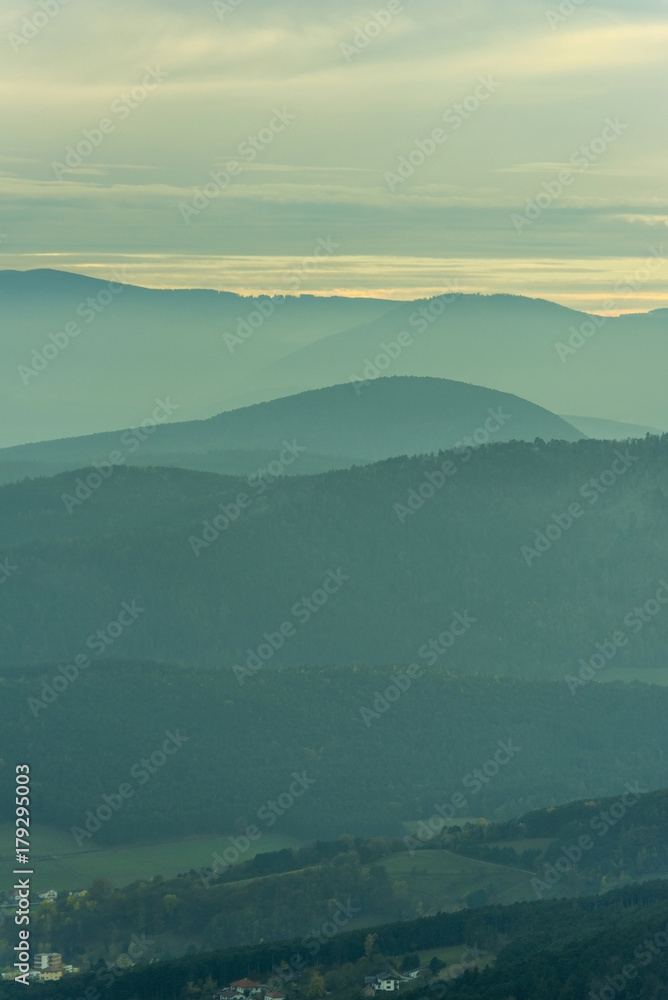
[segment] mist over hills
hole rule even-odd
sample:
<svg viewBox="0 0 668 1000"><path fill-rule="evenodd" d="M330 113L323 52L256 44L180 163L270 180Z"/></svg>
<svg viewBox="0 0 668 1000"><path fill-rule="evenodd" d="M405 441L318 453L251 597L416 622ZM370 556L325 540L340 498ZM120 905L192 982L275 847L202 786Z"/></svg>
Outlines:
<svg viewBox="0 0 668 1000"><path fill-rule="evenodd" d="M178 407L178 420L203 419L217 412L351 380L385 374L431 376L486 386L523 397L557 413L578 413L668 429L668 410L661 376L668 363L666 310L614 318L593 317L545 301L514 296L454 294L417 302L306 296L251 299L229 293L200 290L153 290L56 271L0 272L0 301L6 362L1 375L0 445L81 435L137 425L151 413L157 399L169 395Z"/></svg>
<svg viewBox="0 0 668 1000"><path fill-rule="evenodd" d="M156 290L110 281L45 269L24 272L0 271L0 313L3 329L2 408L0 412L0 444L7 445L134 426L152 413L156 398L170 394L182 419L201 419L219 411L283 394L280 384L268 391L257 384L257 373L273 360L312 340L379 316L394 303L362 298L289 296L283 301L263 298L265 312L272 310L269 319L257 313L261 326L231 352L223 336L232 333L256 311L258 301L231 293L203 290ZM65 330L72 323L81 332L70 337Z"/></svg>
<svg viewBox="0 0 668 1000"><path fill-rule="evenodd" d="M253 473L263 466L274 467L287 441L296 443L287 463L279 466L279 474L318 472L402 455L429 454L460 445L463 449L490 441L550 439L577 440L583 435L566 421L525 400L492 390L436 378L395 377L379 379L366 385L348 383L219 414L207 420L176 423L151 424L143 428L26 445L0 450L0 482L14 482L26 476L48 475L101 462L147 466L171 466L232 474ZM169 399L155 409L157 421L169 419Z"/></svg>
<svg viewBox="0 0 668 1000"><path fill-rule="evenodd" d="M665 310L617 317L593 317L543 300L504 295L462 295L456 294L420 303L400 303L381 317L306 346L272 364L272 374L279 379L288 375L320 384L357 377L370 378L385 374L436 375L486 385L531 399L558 413L580 413L607 419L668 428L668 410L660 376L668 363L668 330Z"/></svg>

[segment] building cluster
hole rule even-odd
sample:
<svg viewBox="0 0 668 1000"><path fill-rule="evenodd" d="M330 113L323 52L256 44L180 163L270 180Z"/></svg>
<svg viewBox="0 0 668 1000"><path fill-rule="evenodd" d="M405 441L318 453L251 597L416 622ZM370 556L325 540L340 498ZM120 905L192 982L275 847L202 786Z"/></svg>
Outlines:
<svg viewBox="0 0 668 1000"><path fill-rule="evenodd" d="M215 994L213 1000L286 1000L286 994L274 991L267 986L253 981L247 978L245 978L232 983L225 989Z"/></svg>
<svg viewBox="0 0 668 1000"><path fill-rule="evenodd" d="M44 902L56 902L58 894L55 890L50 889L39 892L32 892L30 896L30 901L32 905ZM21 897L16 893L9 892L5 894L4 899L5 905L18 905Z"/></svg>
<svg viewBox="0 0 668 1000"><path fill-rule="evenodd" d="M418 973L412 973L407 976L400 977L391 972L385 972L377 975L365 977L363 995L369 998L374 997L377 993L394 992L399 992L402 979L405 981L416 978Z"/></svg>
<svg viewBox="0 0 668 1000"><path fill-rule="evenodd" d="M214 994L211 1000L286 1000L285 993L275 991L272 987L246 978L230 983L228 987ZM363 992L364 997L375 997L379 994L391 992L399 992L401 983L412 981L420 974L417 970L406 975L397 975L391 970L386 970L376 975L365 977L364 981Z"/></svg>
<svg viewBox="0 0 668 1000"><path fill-rule="evenodd" d="M36 953L33 959L33 969L29 974L29 979L42 982L56 981L62 979L63 975L67 973L71 974L80 972L79 969L71 965L64 964L61 953Z"/></svg>

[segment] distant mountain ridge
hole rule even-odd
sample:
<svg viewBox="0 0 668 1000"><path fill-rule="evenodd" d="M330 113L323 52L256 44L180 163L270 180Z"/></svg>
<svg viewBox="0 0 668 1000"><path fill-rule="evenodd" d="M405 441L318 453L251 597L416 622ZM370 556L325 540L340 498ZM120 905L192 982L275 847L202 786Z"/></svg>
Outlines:
<svg viewBox="0 0 668 1000"><path fill-rule="evenodd" d="M640 425L607 420L593 417L569 416L564 415L563 419L579 430L587 437L602 440L620 440L635 439L643 437L647 434L662 434L661 430L654 427L647 427Z"/></svg>
<svg viewBox="0 0 668 1000"><path fill-rule="evenodd" d="M288 377L317 385L357 378L371 378L383 375L435 375L489 386L534 400L556 413L595 413L598 417L668 429L668 411L661 374L668 366L668 310L614 317L591 316L547 301L508 295L472 295L456 294L415 302L401 302L378 318L309 344L272 364L271 373L276 382Z"/></svg>
<svg viewBox="0 0 668 1000"><path fill-rule="evenodd" d="M110 282L63 271L0 272L0 313L3 329L3 365L0 375L0 445L72 436L137 425L151 412L155 399L169 395L178 405L181 420L203 419L217 412L362 378L378 375L434 376L492 388L534 401L555 413L593 413L599 417L668 429L668 407L662 377L668 365L667 310L617 317L593 317L544 300L508 295L443 295L412 302L343 297L293 296L255 299L219 291L150 289Z"/></svg>
<svg viewBox="0 0 668 1000"><path fill-rule="evenodd" d="M101 462L147 466L164 465L227 473L253 472L265 462L275 462L287 442L296 442L295 460L285 464L281 473L319 471L377 461L397 456L434 453L460 445L462 449L496 441L545 439L579 440L583 435L563 419L526 400L486 388L435 378L397 377L324 388L228 412L200 421L164 423L170 416L169 399L157 405L148 427L0 449L0 482L16 481L26 475L48 475Z"/></svg>

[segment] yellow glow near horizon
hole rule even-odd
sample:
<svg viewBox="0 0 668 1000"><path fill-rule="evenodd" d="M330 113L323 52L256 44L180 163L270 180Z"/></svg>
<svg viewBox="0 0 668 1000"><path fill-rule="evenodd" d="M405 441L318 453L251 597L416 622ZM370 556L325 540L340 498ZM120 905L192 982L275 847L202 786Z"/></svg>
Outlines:
<svg viewBox="0 0 668 1000"><path fill-rule="evenodd" d="M655 257L657 268L646 277L645 258L557 259L453 258L337 255L320 259L312 270L303 270L297 294L393 299L398 301L432 297L450 288L464 293L513 294L545 299L582 311L613 315L668 307L668 268L661 257ZM285 275L304 268L303 259L296 256L221 256L154 254L44 254L0 254L0 268L22 270L48 267L103 278L116 278L120 269L128 283L151 288L195 288L227 291L247 296L287 293L296 294L284 281ZM638 289L626 292L619 288L631 279Z"/></svg>

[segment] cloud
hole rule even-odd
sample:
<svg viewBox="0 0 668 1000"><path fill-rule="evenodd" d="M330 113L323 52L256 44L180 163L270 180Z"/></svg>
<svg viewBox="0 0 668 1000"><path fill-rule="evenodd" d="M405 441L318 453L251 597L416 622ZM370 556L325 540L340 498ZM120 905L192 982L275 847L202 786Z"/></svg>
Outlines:
<svg viewBox="0 0 668 1000"><path fill-rule="evenodd" d="M20 0L4 0L0 20L5 45L0 120L6 152L0 160L1 227L22 251L79 252L81 261L92 248L140 254L167 246L201 261L212 251L261 257L306 245L329 226L360 256L447 257L458 252L497 259L518 257L518 237L508 218L567 164L572 151L598 134L607 116L621 116L632 127L523 237L522 254L544 259L639 255L667 211L664 182L668 141L656 126L657 101L668 83L665 50L668 34L665 0L607 0L604 7L585 0L564 23L552 29L545 14L560 4L542 0L403 0L402 10L347 61L340 46L364 32L375 7L352 0L327 5L309 0L243 0L220 20L212 2L187 4L182 0L71 0L16 52L6 40L39 8ZM187 228L177 212L209 178L209 172L233 157L239 144L265 127L276 106L289 108L298 118ZM149 65L166 70L168 78L60 183L50 165L109 113L111 102L138 84ZM499 93L449 134L447 142L392 194L383 177L443 123L443 112L472 93L481 75L500 80Z"/></svg>

